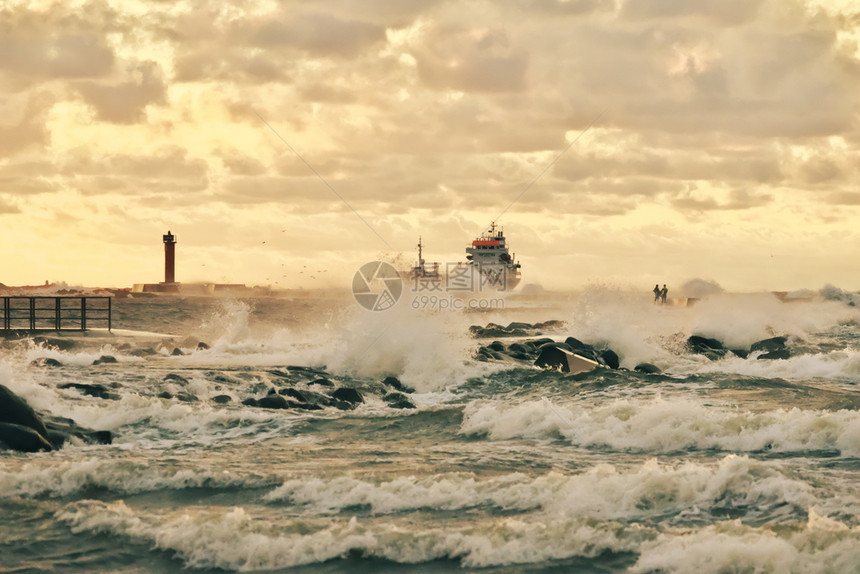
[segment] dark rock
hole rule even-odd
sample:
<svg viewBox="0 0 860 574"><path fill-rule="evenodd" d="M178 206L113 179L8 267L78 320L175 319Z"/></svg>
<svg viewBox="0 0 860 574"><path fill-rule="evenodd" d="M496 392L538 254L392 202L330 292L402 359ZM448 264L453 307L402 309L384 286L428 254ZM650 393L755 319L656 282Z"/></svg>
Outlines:
<svg viewBox="0 0 860 574"><path fill-rule="evenodd" d="M688 337L687 344L688 349L693 353L702 355L713 361L719 360L725 356L728 351L719 340L698 336L694 336Z"/></svg>
<svg viewBox="0 0 860 574"><path fill-rule="evenodd" d="M335 399L332 406L336 407L337 409L345 411L346 410L352 410L356 408L356 405L342 400Z"/></svg>
<svg viewBox="0 0 860 574"><path fill-rule="evenodd" d="M160 398L168 399L172 399L173 398L173 394L167 391L163 391L157 395Z"/></svg>
<svg viewBox="0 0 860 574"><path fill-rule="evenodd" d="M786 348L787 338L780 336L758 341L752 344L750 348L750 352L763 351L769 352L782 350Z"/></svg>
<svg viewBox="0 0 860 574"><path fill-rule="evenodd" d="M514 343L508 346L508 352L513 353L528 353L532 352L534 348L530 345L527 345L523 343Z"/></svg>
<svg viewBox="0 0 860 574"><path fill-rule="evenodd" d="M614 369L618 369L620 366L620 360L618 356L615 352L610 349L607 349L600 353L600 357L603 363L610 368Z"/></svg>
<svg viewBox="0 0 860 574"><path fill-rule="evenodd" d="M308 385L318 385L322 386L331 387L335 386L333 382L325 378L319 378L308 382Z"/></svg>
<svg viewBox="0 0 860 574"><path fill-rule="evenodd" d="M242 399L241 404L247 406L251 406L255 407L259 406L259 402L256 398L250 397L249 398Z"/></svg>
<svg viewBox="0 0 860 574"><path fill-rule="evenodd" d="M286 401L289 408L299 409L304 410L322 410L322 406L315 404L293 401Z"/></svg>
<svg viewBox="0 0 860 574"><path fill-rule="evenodd" d="M93 366L94 365L113 363L118 363L117 359L113 356L109 355L103 355L97 359L93 362Z"/></svg>
<svg viewBox="0 0 860 574"><path fill-rule="evenodd" d="M555 342L552 338L543 338L535 339L524 341L523 340L523 344L529 344L532 348L537 349L543 345L549 343L553 343Z"/></svg>
<svg viewBox="0 0 860 574"><path fill-rule="evenodd" d="M293 388L285 388L278 391L279 395L287 396L295 399L301 402L308 402L308 396L300 390Z"/></svg>
<svg viewBox="0 0 860 574"><path fill-rule="evenodd" d="M28 427L34 430L43 437L47 437L47 429L41 419L31 407L22 399L4 385L0 385L0 422L14 424Z"/></svg>
<svg viewBox="0 0 860 574"><path fill-rule="evenodd" d="M497 352L504 352L506 349L505 345L502 342L498 341L494 341L488 345L486 346L490 349Z"/></svg>
<svg viewBox="0 0 860 574"><path fill-rule="evenodd" d="M414 409L418 407L404 394L397 392L392 392L383 396L383 400L390 408L407 409Z"/></svg>
<svg viewBox="0 0 860 574"><path fill-rule="evenodd" d="M403 384L398 378L391 376L387 376L381 383L394 389L406 393L413 393L415 389L412 389Z"/></svg>
<svg viewBox="0 0 860 574"><path fill-rule="evenodd" d="M541 352L535 362L535 365L542 368L558 369L562 372L575 374L591 370L597 367L598 363L590 359L558 347L549 345L545 345L541 348Z"/></svg>
<svg viewBox="0 0 860 574"><path fill-rule="evenodd" d="M658 367L652 364L648 363L640 363L634 367L634 371L642 372L649 374L659 374L663 371Z"/></svg>
<svg viewBox="0 0 860 574"><path fill-rule="evenodd" d="M49 338L38 336L33 338L34 344L43 346L47 348L52 348L64 351L68 351L77 347L78 345L76 341L68 339L54 338Z"/></svg>
<svg viewBox="0 0 860 574"><path fill-rule="evenodd" d="M356 389L348 387L341 387L332 392L331 396L336 399L352 404L364 403L364 399L361 393Z"/></svg>
<svg viewBox="0 0 860 574"><path fill-rule="evenodd" d="M147 348L137 349L129 352L128 354L132 356L141 357L156 355L157 351L150 347Z"/></svg>
<svg viewBox="0 0 860 574"><path fill-rule="evenodd" d="M531 324L523 322L512 322L507 325L506 330L513 330L517 329L524 330L532 330L536 327Z"/></svg>
<svg viewBox="0 0 860 574"><path fill-rule="evenodd" d="M567 337L564 342L566 344L575 352L579 350L589 350L593 348L592 346L585 343L573 337Z"/></svg>
<svg viewBox="0 0 860 574"><path fill-rule="evenodd" d="M740 358L746 359L749 356L750 352L743 349L729 349L729 353L730 352Z"/></svg>
<svg viewBox="0 0 860 574"><path fill-rule="evenodd" d="M186 354L179 348L177 347L173 349L173 351L171 353L172 356L183 356Z"/></svg>
<svg viewBox="0 0 860 574"><path fill-rule="evenodd" d="M4 422L0 422L0 442L11 449L24 452L29 452L48 451L53 450L52 444L41 434L31 427L13 423Z"/></svg>
<svg viewBox="0 0 860 574"><path fill-rule="evenodd" d="M759 360L773 360L786 359L790 358L791 354L789 349L780 349L782 350L777 350L760 355L756 358Z"/></svg>
<svg viewBox="0 0 860 574"><path fill-rule="evenodd" d="M268 395L257 400L257 406L264 408L275 409L285 409L289 407L288 401L283 396L276 394Z"/></svg>
<svg viewBox="0 0 860 574"><path fill-rule="evenodd" d="M196 349L199 350L206 350L210 349L210 346L206 343L202 341L197 343Z"/></svg>
<svg viewBox="0 0 860 574"><path fill-rule="evenodd" d="M212 396L212 401L218 404L224 404L229 403L233 400L231 399L233 398L228 395L222 394L221 395L217 395L213 397Z"/></svg>
<svg viewBox="0 0 860 574"><path fill-rule="evenodd" d="M107 388L102 385L96 384L74 383L68 383L57 386L61 389L66 389L73 388L85 395L106 399L117 397L115 393L111 393Z"/></svg>
<svg viewBox="0 0 860 574"><path fill-rule="evenodd" d="M179 391L175 396L176 399L182 402L197 402L199 399L194 395L185 391Z"/></svg>
<svg viewBox="0 0 860 574"><path fill-rule="evenodd" d="M186 385L190 382L186 378L177 374L171 373L166 375L163 379L163 381L171 381L182 385Z"/></svg>
<svg viewBox="0 0 860 574"><path fill-rule="evenodd" d="M62 363L58 360L51 358L44 357L33 360L30 364L31 366L38 367L61 367Z"/></svg>
<svg viewBox="0 0 860 574"><path fill-rule="evenodd" d="M45 420L45 424L48 429L48 439L56 448L60 448L70 437L75 437L86 443L95 444L112 444L112 433L109 431L98 431L77 425L73 420L64 417L46 416Z"/></svg>

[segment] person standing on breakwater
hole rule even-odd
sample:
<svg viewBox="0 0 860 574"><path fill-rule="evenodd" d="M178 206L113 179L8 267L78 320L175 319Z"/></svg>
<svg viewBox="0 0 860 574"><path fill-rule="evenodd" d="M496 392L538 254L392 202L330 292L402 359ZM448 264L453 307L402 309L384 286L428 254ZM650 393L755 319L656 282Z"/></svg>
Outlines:
<svg viewBox="0 0 860 574"><path fill-rule="evenodd" d="M659 284L655 284L655 286L653 290L654 296L654 303L656 304L661 297L662 292L659 286Z"/></svg>
<svg viewBox="0 0 860 574"><path fill-rule="evenodd" d="M661 291L660 292L661 303L665 305L666 301L668 290L665 284L664 284Z"/></svg>

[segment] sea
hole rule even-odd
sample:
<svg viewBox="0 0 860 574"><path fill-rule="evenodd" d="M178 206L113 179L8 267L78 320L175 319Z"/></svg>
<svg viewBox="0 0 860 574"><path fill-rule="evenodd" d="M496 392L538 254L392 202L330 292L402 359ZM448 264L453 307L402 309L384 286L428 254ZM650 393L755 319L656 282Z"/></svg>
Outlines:
<svg viewBox="0 0 860 574"><path fill-rule="evenodd" d="M830 286L780 300L771 293L715 293L686 306L653 304L650 292L593 284L578 293L509 297L493 309L446 310L401 302L385 311L369 311L348 298L309 296L300 298L158 297L115 299L112 329L7 340L0 349L0 381L39 411L113 434L112 445L69 442L59 450L37 453L0 452L0 572L116 572L465 573L858 573L860 563L860 294ZM527 361L478 360L476 350L494 339L476 339L470 326L552 323L501 342L571 337L618 353L620 369L600 368L574 375L537 368ZM291 389L322 394L341 387L359 390L364 400L354 407L264 409L250 400ZM786 336L790 357L763 361L760 352L712 359L692 352L686 342L692 334L716 339L737 350L773 336ZM413 408L398 408L383 400L385 377L396 377ZM654 364L662 373L635 371L640 363ZM96 397L84 388L107 389Z"/></svg>

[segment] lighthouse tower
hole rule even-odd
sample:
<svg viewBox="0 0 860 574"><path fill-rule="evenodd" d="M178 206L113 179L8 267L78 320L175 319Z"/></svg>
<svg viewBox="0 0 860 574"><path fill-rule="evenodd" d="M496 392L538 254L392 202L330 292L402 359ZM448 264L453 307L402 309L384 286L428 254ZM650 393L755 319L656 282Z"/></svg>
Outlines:
<svg viewBox="0 0 860 574"><path fill-rule="evenodd" d="M163 239L165 251L165 276L164 283L169 284L175 283L175 250L176 240L174 235L170 231L165 235L163 235Z"/></svg>

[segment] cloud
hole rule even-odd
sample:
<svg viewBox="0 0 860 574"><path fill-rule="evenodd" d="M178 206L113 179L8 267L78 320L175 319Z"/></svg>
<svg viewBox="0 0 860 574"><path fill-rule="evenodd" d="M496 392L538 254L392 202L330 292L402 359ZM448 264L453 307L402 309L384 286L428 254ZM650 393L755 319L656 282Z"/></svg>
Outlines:
<svg viewBox="0 0 860 574"><path fill-rule="evenodd" d="M112 83L81 82L76 86L86 102L92 106L100 119L116 123L134 123L144 119L146 106L157 103L162 104L166 103L166 88L159 65L153 61L134 62L125 73L126 79L120 82Z"/></svg>

